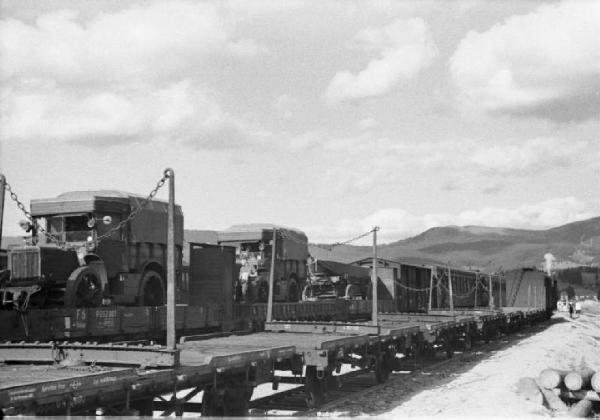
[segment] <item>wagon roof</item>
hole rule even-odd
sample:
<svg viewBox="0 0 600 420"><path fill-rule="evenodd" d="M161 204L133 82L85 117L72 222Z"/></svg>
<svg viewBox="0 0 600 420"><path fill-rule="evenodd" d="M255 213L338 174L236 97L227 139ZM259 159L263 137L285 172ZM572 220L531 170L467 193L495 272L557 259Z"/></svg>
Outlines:
<svg viewBox="0 0 600 420"><path fill-rule="evenodd" d="M31 215L36 216L84 212L105 211L119 212L125 211L130 207L140 207L145 198L139 195L121 191L113 190L90 190L88 191L74 191L61 194L54 198L35 199L31 200ZM153 199L146 209L161 212L167 212L167 206L165 201ZM176 205L176 212L181 214L181 208Z"/></svg>
<svg viewBox="0 0 600 420"><path fill-rule="evenodd" d="M291 240L299 240L303 242L307 242L307 238L304 232L298 229L284 226L267 223L255 223L251 224L244 224L234 225L224 230L218 232L219 241L247 241L262 240L265 233L270 234L275 228L285 236L287 234L292 236Z"/></svg>

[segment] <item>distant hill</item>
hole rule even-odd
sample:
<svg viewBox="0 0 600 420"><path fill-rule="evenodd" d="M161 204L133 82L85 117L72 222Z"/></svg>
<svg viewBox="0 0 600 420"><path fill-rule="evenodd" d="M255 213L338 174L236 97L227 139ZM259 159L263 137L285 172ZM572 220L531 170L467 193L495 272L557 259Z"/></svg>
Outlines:
<svg viewBox="0 0 600 420"><path fill-rule="evenodd" d="M600 263L600 217L597 217L545 230L531 230L474 226L448 226L432 228L414 237L378 246L378 256L390 259L413 258L430 259L443 262L448 262L456 266L471 267L475 269L505 269L532 266L537 266L543 262L545 253L554 254L557 266L565 266ZM371 247L345 245L328 250L326 246L311 245L310 252L314 257L345 262L350 262L372 255Z"/></svg>
<svg viewBox="0 0 600 420"><path fill-rule="evenodd" d="M552 253L556 259L556 265L566 267L575 265L600 263L600 217L598 217L545 230L533 230L472 226L453 226L435 227L413 237L378 246L378 255L384 258L393 259L417 258L450 263L455 266L470 267L474 269L506 269L529 266L537 266L543 262L545 253ZM345 245L331 248L326 244L310 244L309 251L315 258L344 262L352 262L372 255L372 247ZM186 242L197 242L216 243L216 235L215 231L198 230L185 230L184 237ZM22 237L4 237L2 241L3 248L10 244L24 243ZM184 257L187 261L188 247L185 245Z"/></svg>

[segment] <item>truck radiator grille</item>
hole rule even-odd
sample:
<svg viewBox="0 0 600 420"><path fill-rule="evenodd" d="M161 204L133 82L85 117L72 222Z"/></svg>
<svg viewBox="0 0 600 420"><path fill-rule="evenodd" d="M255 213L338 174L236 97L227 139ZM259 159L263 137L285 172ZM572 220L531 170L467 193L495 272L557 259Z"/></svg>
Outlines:
<svg viewBox="0 0 600 420"><path fill-rule="evenodd" d="M40 251L38 247L33 246L29 247L9 249L8 267L11 272L11 282L19 281L34 280L39 278L41 274Z"/></svg>

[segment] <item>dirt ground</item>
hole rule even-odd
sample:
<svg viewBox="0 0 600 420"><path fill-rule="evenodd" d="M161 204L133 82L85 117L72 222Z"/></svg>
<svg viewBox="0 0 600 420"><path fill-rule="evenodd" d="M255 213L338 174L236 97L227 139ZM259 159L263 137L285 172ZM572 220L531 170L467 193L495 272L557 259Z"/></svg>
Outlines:
<svg viewBox="0 0 600 420"><path fill-rule="evenodd" d="M549 417L553 414L548 408L524 399L515 393L517 381L523 377L537 377L544 368L571 369L585 365L596 370L600 370L600 303L589 301L584 303L581 316L571 320L568 313L558 313L547 323L524 332L508 336L488 345L481 345L469 354L457 354L454 359L438 368L410 374L395 373L386 384L342 403L326 412L320 412L319 416L372 416L378 418L399 418L408 416L454 418L469 416L480 418L499 417L522 418Z"/></svg>

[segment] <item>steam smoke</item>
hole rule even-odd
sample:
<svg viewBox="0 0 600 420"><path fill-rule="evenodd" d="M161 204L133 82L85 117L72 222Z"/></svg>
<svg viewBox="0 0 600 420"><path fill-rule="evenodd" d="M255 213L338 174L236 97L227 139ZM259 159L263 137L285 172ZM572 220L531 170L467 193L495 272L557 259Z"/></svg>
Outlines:
<svg viewBox="0 0 600 420"><path fill-rule="evenodd" d="M544 255L545 263L545 269L549 277L550 275L551 277L551 271L553 263L556 259L551 253L547 253Z"/></svg>

